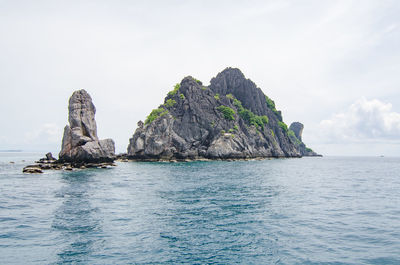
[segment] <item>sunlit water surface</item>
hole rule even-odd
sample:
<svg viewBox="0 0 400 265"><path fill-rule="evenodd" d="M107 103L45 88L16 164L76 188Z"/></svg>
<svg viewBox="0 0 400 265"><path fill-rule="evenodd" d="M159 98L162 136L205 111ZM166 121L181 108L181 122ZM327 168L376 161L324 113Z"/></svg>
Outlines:
<svg viewBox="0 0 400 265"><path fill-rule="evenodd" d="M15 153L0 153L0 264L228 264L400 264L400 158L357 158L333 157L231 162L149 163L119 163L114 169L93 169L73 172L51 171L37 175L21 174L22 167L41 156L37 154Z"/></svg>

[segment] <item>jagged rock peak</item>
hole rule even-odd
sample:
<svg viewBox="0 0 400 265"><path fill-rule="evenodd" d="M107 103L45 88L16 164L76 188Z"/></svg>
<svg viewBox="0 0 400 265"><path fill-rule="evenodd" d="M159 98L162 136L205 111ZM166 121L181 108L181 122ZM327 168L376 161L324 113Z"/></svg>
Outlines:
<svg viewBox="0 0 400 265"><path fill-rule="evenodd" d="M229 67L228 67L224 69L224 70L217 74L218 75L214 78L218 78L217 79L222 77L230 84L228 85L233 85L233 82L238 81L238 82L242 82L248 80L250 81L250 79L247 79L244 74L243 74L239 68Z"/></svg>
<svg viewBox="0 0 400 265"><path fill-rule="evenodd" d="M255 83L249 79L247 79L240 69L228 67L217 75L216 77L211 79L210 84L210 89L216 93L223 95L232 94L236 98L241 101L244 107L251 110L254 113L258 115L263 115L267 114L269 109L267 104L265 95L261 89L257 87Z"/></svg>
<svg viewBox="0 0 400 265"><path fill-rule="evenodd" d="M249 79L247 79L240 69L228 67L222 71L223 72L218 73L216 77L212 78L210 82L210 88L216 93L224 95L235 92L241 88L245 87L249 89L256 88L256 85ZM252 92L251 90L247 92Z"/></svg>
<svg viewBox="0 0 400 265"><path fill-rule="evenodd" d="M102 162L111 161L114 159L115 151L115 145L112 139L99 140L97 134L97 127L95 117L96 109L89 94L83 89L74 92L69 100L68 111L69 109L68 118L69 124L64 129L64 133L62 141L62 148L59 157L59 161L72 162Z"/></svg>
<svg viewBox="0 0 400 265"><path fill-rule="evenodd" d="M69 112L69 116L68 118L71 129L76 128L81 128L83 136L91 138L93 140L98 140L97 133L97 127L96 123L95 118L96 109L93 103L90 95L89 95L85 89L81 89L74 92L73 93L69 100L69 104L68 108Z"/></svg>
<svg viewBox="0 0 400 265"><path fill-rule="evenodd" d="M186 76L188 77L183 78L180 84L179 91L181 91L183 94L187 89L195 87L198 88L202 87L202 82L196 79L191 76Z"/></svg>

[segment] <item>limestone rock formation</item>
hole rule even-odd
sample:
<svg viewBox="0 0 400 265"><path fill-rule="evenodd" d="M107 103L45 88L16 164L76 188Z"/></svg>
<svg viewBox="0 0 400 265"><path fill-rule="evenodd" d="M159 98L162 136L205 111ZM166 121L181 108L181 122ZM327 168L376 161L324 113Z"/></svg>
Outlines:
<svg viewBox="0 0 400 265"><path fill-rule="evenodd" d="M290 125L289 129L293 131L295 135L298 140L302 141L302 135L304 127L304 125L302 123L298 122L294 122Z"/></svg>
<svg viewBox="0 0 400 265"><path fill-rule="evenodd" d="M212 79L208 87L192 77L186 77L169 92L162 105L152 111L143 124L140 120L138 127L130 141L127 152L131 159L150 160L203 159L239 159L263 157L298 157L302 155L301 151L289 136L289 131L282 119L281 111L276 110L275 103L265 95L251 80L247 79L239 69L227 68Z"/></svg>
<svg viewBox="0 0 400 265"><path fill-rule="evenodd" d="M114 141L111 139L99 140L97 134L97 127L95 119L96 110L94 105L90 96L86 91L82 89L74 92L69 100L69 104L68 108L69 112L69 124L64 129L64 133L62 141L62 148L59 157L59 162L76 162L93 163L113 161L115 154L115 150Z"/></svg>
<svg viewBox="0 0 400 265"><path fill-rule="evenodd" d="M302 135L304 127L303 123L298 122L294 122L290 125L289 130L289 134L288 134L291 140L296 146L298 150L299 150L302 156L322 156L315 152L310 148L306 147L306 146L302 141Z"/></svg>

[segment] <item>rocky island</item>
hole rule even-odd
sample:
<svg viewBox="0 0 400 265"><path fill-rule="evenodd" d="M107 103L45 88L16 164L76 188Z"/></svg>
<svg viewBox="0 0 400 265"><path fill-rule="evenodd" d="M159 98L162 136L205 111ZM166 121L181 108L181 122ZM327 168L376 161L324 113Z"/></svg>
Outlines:
<svg viewBox="0 0 400 265"><path fill-rule="evenodd" d="M186 77L170 91L164 99L164 103L150 113L144 122L140 121L127 149L127 154L115 156L115 145L112 139L99 140L97 134L97 127L95 119L96 109L89 94L83 89L74 92L69 100L68 111L68 117L69 125L65 125L62 143L62 148L57 160L49 153L33 165L26 166L22 171L28 173L40 173L46 169L60 169L69 170L96 167L105 168L114 165L113 161L117 158L122 160L157 161L219 160L316 156L320 156L302 142L303 123L295 122L288 127L283 120L281 111L277 110L274 101L270 98L238 69L234 68L227 68L210 81L210 86L204 86L202 82L192 77Z"/></svg>
<svg viewBox="0 0 400 265"><path fill-rule="evenodd" d="M289 127L283 122L282 113L276 109L275 103L259 88L238 69L234 68L227 68L212 79L209 86L204 86L202 82L192 77L186 77L170 91L164 99L164 103L150 113L144 122L140 121L127 149L128 159L146 161L167 161L209 159L249 159L253 158L319 156L302 142L301 137L304 126L300 123L296 122Z"/></svg>
<svg viewBox="0 0 400 265"><path fill-rule="evenodd" d="M101 167L102 168L112 166L115 158L115 145L112 139L99 140L97 134L97 127L95 119L96 109L89 94L83 89L74 92L69 100L68 111L68 117L69 125L65 125L62 143L62 148L57 161L50 153L46 154L46 158L42 158L34 165L30 165L24 168L22 172L31 173L40 173L46 169L60 169L71 170L74 168Z"/></svg>

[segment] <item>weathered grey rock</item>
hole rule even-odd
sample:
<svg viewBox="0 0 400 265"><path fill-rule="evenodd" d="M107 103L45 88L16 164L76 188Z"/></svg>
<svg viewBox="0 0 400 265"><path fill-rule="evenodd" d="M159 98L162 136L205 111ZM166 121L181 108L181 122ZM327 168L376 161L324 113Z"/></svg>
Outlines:
<svg viewBox="0 0 400 265"><path fill-rule="evenodd" d="M246 79L243 73L239 69L235 68L227 68L220 73L214 78L211 79L210 84L210 89L217 93L221 95L233 94L242 104L245 108L249 109L254 113L258 115L265 115L265 113L270 112L266 102L264 93L256 85L256 84L249 79Z"/></svg>
<svg viewBox="0 0 400 265"><path fill-rule="evenodd" d="M311 149L307 147L306 146L302 141L302 135L304 127L303 123L298 122L294 122L290 125L289 130L289 131L293 132L289 134L289 137L292 142L300 152L302 156L321 156L323 155L318 154Z"/></svg>
<svg viewBox="0 0 400 265"><path fill-rule="evenodd" d="M99 140L97 134L97 127L95 119L96 110L94 105L90 96L86 91L82 89L74 92L70 99L68 108L69 112L69 124L64 129L64 133L62 143L62 148L59 157L59 162L94 162L92 163L100 162L113 161L115 154L115 145L112 139Z"/></svg>
<svg viewBox="0 0 400 265"><path fill-rule="evenodd" d="M38 163L52 163L56 161L58 161L53 157L51 152L50 152L46 154L44 158L42 158L37 161L34 162Z"/></svg>
<svg viewBox="0 0 400 265"><path fill-rule="evenodd" d="M294 122L290 125L289 129L293 131L297 139L300 139L298 140L302 141L302 135L304 127L304 125L302 123L298 122Z"/></svg>
<svg viewBox="0 0 400 265"><path fill-rule="evenodd" d="M301 153L297 146L291 141L287 129L282 122L281 113L275 109L275 105L267 102L267 98L261 90L250 80L245 78L239 69L228 68L212 79L210 87L205 87L197 80L191 77L184 78L179 85L179 89L171 93L165 98L164 103L159 109L150 115L153 119L147 119L145 123L140 121L136 130L130 141L127 151L130 158L151 161L159 159L173 161L177 160L198 159L241 159L263 157L300 157ZM225 115L221 108L230 108L233 113L232 115ZM262 116L269 121L260 123ZM256 116L259 123L255 122Z"/></svg>
<svg viewBox="0 0 400 265"><path fill-rule="evenodd" d="M53 157L53 156L51 152L49 152L44 156L46 156L46 160L53 161L57 160Z"/></svg>
<svg viewBox="0 0 400 265"><path fill-rule="evenodd" d="M247 152L243 153L241 150L243 149L241 143L236 140L235 142L235 135L230 133L224 133L219 137L212 142L207 150L206 155L206 157L219 158L225 159L234 158L240 158L244 157L248 154Z"/></svg>
<svg viewBox="0 0 400 265"><path fill-rule="evenodd" d="M42 169L39 167L35 165L29 165L31 166L27 166L23 168L23 173L43 173Z"/></svg>

